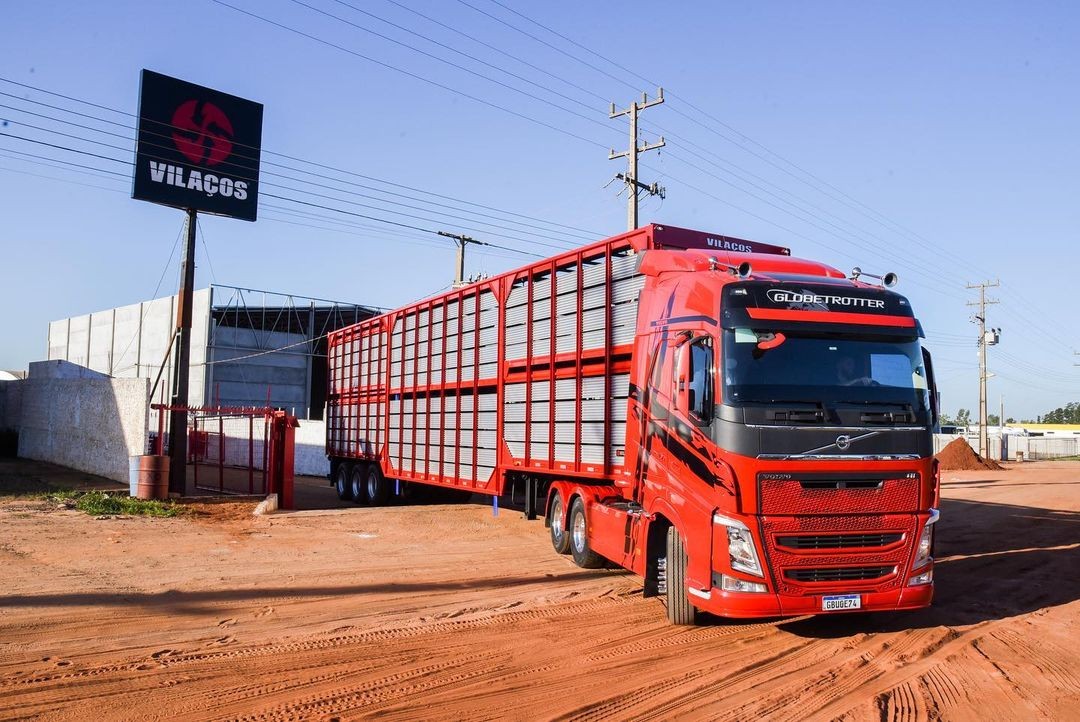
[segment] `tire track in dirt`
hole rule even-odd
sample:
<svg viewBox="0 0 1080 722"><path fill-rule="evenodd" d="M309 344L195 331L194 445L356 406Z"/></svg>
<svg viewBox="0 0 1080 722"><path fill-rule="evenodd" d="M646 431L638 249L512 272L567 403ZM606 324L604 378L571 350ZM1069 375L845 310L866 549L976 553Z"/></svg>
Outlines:
<svg viewBox="0 0 1080 722"><path fill-rule="evenodd" d="M680 674L651 679L642 686L610 696L574 710L558 719L575 720L617 719L670 717L681 710L696 710L699 701L715 697L717 688L724 683L742 683L762 672L784 674L781 670L790 667L806 654L825 655L825 650L815 650L816 642L810 639L802 644L783 646L772 644L762 650L762 659L749 661L750 667L734 674L724 675L727 668L724 664L695 664L695 668ZM719 657L733 657L746 664L746 649L740 645L738 649L715 649ZM704 678L711 678L705 685L698 682ZM658 689L661 699L657 705Z"/></svg>
<svg viewBox="0 0 1080 722"><path fill-rule="evenodd" d="M481 618L422 624L414 624L353 634L278 644L213 651L182 652L167 648L142 658L125 663L117 663L53 674L43 673L29 677L19 678L9 675L0 679L0 687L27 686L59 681L64 682L111 673L136 671L142 665L155 662L164 668L211 660L248 658L260 656L276 656L315 650L324 650L345 645L389 641L428 635L446 634L494 624L518 622L534 618L549 618L566 614L583 614L612 606L630 603L627 599L607 596L596 600L570 603L566 605L540 609L489 614Z"/></svg>
<svg viewBox="0 0 1080 722"><path fill-rule="evenodd" d="M372 705L399 698L412 698L416 695L446 686L456 685L486 673L489 668L481 664L489 662L500 655L496 653L470 655L435 664L411 668L406 671L387 675L359 685L359 689L333 689L303 698L293 700L255 714L242 715L238 719L244 722L272 722L278 720L308 719L312 716L363 710L369 713ZM452 669L459 670L452 674L441 677L439 673Z"/></svg>
<svg viewBox="0 0 1080 722"><path fill-rule="evenodd" d="M765 628L774 628L776 623L748 624L678 629L680 628L668 628L668 632L662 636L636 642L631 642L585 656L585 660L590 662L598 662L618 657L627 656L637 653L656 651L678 646L719 639L724 637Z"/></svg>
<svg viewBox="0 0 1080 722"><path fill-rule="evenodd" d="M817 718L835 718L852 713L858 705L851 698L865 699L878 695L887 698L890 691L914 680L927 678L927 685L937 690L943 696L961 696L951 681L941 682L949 679L955 669L962 669L964 677L973 678L978 665L985 658L977 649L978 642L989 635L992 630L1013 621L1009 619L980 623L963 631L950 627L941 627L892 634L911 636L920 631L939 632L939 639L913 658L906 658L900 665L893 665L891 669L882 669L879 674L866 682L858 695L853 693L842 697L829 695L833 698L811 710ZM932 683L927 676L933 669L938 671ZM1005 697L1017 698L1008 689L1004 689ZM973 682L973 687L983 686Z"/></svg>
<svg viewBox="0 0 1080 722"><path fill-rule="evenodd" d="M175 674L225 664L232 669L237 664L268 658L290 661L282 671L296 671L298 656L316 654L311 668L325 667L327 652L341 657L340 649L348 647L378 647L387 643L424 638L453 637L468 631L499 624L512 625L530 620L555 618L561 616L577 617L634 603L632 598L607 595L599 598L566 603L546 608L488 613L482 617L424 624L413 624L353 634L223 650L185 650L166 648L124 663L115 663L53 673L40 673L29 677L0 679L0 687L18 691L16 696L33 695L41 705L50 705L58 695L71 702L71 684L93 680L103 682L83 689L82 700L101 695L122 694L107 691L117 679L130 683L145 676L148 671ZM264 686L254 694L217 689L212 699L219 700L236 695L243 699L252 699L267 691ZM197 700L190 705L169 696L174 709L203 709L210 698ZM355 668L342 672L342 676L353 676L362 669ZM0 707L0 711L19 712L17 700L14 707ZM310 685L294 680L286 688ZM402 660L402 666L407 668L413 664L413 660ZM356 654L353 658L361 659L366 655ZM256 667L265 666L257 661Z"/></svg>
<svg viewBox="0 0 1080 722"><path fill-rule="evenodd" d="M1013 629L1001 626L990 633L994 638L1013 652L1012 658L1029 662L1035 666L1038 677L1047 678L1053 682L1053 686L1076 693L1080 693L1080 677L1074 669L1067 668L1044 651L1047 642L1036 635L1034 639L1039 643L1033 643L1033 638L1022 635Z"/></svg>
<svg viewBox="0 0 1080 722"><path fill-rule="evenodd" d="M921 658L931 655L950 633L942 629L924 629L887 635L872 635L846 654L839 649L824 660L798 669L797 681L776 679L754 685L721 714L715 719L767 718L781 713L786 708L796 704L809 715L826 706L848 697L885 673L903 665L909 657Z"/></svg>

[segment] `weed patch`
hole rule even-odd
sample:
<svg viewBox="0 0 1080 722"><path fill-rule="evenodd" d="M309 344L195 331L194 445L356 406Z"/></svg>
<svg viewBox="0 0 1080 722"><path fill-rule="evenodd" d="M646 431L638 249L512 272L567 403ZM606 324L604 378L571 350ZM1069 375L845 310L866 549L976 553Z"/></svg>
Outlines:
<svg viewBox="0 0 1080 722"><path fill-rule="evenodd" d="M111 515L122 515L164 517L173 517L189 514L188 510L174 502L135 499L125 495L94 491L63 490L41 494L40 498L96 516Z"/></svg>

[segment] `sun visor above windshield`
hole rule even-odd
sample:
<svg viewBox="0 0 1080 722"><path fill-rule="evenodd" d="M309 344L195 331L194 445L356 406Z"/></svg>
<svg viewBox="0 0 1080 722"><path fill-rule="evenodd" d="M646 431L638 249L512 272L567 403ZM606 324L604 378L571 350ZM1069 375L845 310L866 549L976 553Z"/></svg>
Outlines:
<svg viewBox="0 0 1080 722"><path fill-rule="evenodd" d="M790 256L790 248L713 233L709 233L665 225L652 225L653 248L677 250L695 249L724 251L736 253L758 253Z"/></svg>
<svg viewBox="0 0 1080 722"><path fill-rule="evenodd" d="M830 284L780 284L773 282L750 281L728 285L724 290L722 325L729 328L740 327L786 327L790 324L817 324L902 329L908 334L919 335L918 326L907 299L900 295L884 289L853 286L841 287Z"/></svg>

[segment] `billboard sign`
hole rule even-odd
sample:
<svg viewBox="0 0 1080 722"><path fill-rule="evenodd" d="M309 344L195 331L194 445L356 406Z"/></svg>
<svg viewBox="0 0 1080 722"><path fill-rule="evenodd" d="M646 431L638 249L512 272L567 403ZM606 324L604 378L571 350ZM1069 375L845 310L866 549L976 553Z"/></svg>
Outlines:
<svg viewBox="0 0 1080 722"><path fill-rule="evenodd" d="M144 69L141 75L140 103L133 198L185 209L190 209L252 221L256 220L263 108L261 104Z"/></svg>

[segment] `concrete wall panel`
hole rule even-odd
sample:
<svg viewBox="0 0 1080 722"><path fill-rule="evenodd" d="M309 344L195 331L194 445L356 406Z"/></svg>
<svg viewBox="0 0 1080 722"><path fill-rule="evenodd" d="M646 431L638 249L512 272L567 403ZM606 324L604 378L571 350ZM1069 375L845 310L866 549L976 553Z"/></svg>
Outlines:
<svg viewBox="0 0 1080 722"><path fill-rule="evenodd" d="M0 381L0 430L18 429L20 422L22 396L25 380L17 380L13 381Z"/></svg>
<svg viewBox="0 0 1080 722"><path fill-rule="evenodd" d="M47 359L67 359L67 354L68 332L70 321L68 318L63 320L50 322L48 334L48 352Z"/></svg>
<svg viewBox="0 0 1080 722"><path fill-rule="evenodd" d="M19 457L48 461L123 482L128 481L128 457L145 453L148 430L149 379L59 379L30 377L24 384L20 420Z"/></svg>
<svg viewBox="0 0 1080 722"><path fill-rule="evenodd" d="M64 360L84 366L88 366L88 346L90 330L90 315L83 315L69 319L67 354Z"/></svg>

